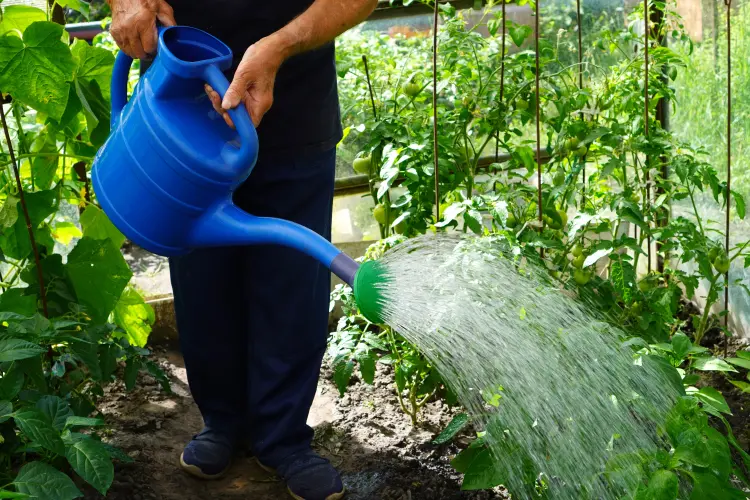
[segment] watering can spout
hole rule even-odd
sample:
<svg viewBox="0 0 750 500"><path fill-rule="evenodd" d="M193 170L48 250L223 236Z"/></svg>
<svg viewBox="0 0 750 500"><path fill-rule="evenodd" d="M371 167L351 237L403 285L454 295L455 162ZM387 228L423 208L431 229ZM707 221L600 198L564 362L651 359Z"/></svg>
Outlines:
<svg viewBox="0 0 750 500"><path fill-rule="evenodd" d="M305 227L289 221L273 218L253 216L241 210L230 200L225 200L210 208L201 216L191 232L190 247L205 247L265 244L286 246L302 252L314 258L349 285L353 286L360 265L320 235Z"/></svg>

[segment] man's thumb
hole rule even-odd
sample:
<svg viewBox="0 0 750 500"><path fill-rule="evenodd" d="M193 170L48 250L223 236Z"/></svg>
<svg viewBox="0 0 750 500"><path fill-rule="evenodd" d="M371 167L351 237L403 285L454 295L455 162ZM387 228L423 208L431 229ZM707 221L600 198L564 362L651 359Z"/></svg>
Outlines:
<svg viewBox="0 0 750 500"><path fill-rule="evenodd" d="M236 76L231 83L223 98L222 105L223 109L227 110L235 108L239 105L246 90L246 84L243 78Z"/></svg>

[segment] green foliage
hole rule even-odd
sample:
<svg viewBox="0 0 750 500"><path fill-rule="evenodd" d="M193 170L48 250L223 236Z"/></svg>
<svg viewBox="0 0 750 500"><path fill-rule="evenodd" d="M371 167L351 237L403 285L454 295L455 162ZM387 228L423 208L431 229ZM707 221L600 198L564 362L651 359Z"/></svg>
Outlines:
<svg viewBox="0 0 750 500"><path fill-rule="evenodd" d="M168 378L147 356L146 343L154 317L153 311L129 284L132 274L120 250L125 239L97 206L87 173L94 155L109 133L109 86L114 57L111 49L78 41L70 45L62 26L47 21L47 12L24 6L0 6L0 77L9 142L3 133L0 139L0 295L0 473L4 486L0 498L74 499L84 495L68 475L77 475L105 496L114 478L113 460L131 460L125 453L101 441L103 421L96 417L96 402L104 387L121 375L131 390L140 371L147 371L169 390ZM88 4L78 0L57 1L66 9L77 9L88 15ZM9 151L13 150L18 163L12 164ZM32 247L29 230L33 233L36 249ZM20 178L20 187L15 180L16 167Z"/></svg>
<svg viewBox="0 0 750 500"><path fill-rule="evenodd" d="M665 446L656 456L612 457L607 478L612 487L636 498L735 498L738 492L729 482L729 473L747 485L748 459L723 415L732 411L719 390L699 384L703 371L727 376L739 390L750 391L747 374L750 356L721 359L701 344L707 332L723 327L710 313L725 287L744 289L740 283L727 279L726 271L750 265L747 241L724 248L724 231L710 219L731 201L736 219L745 218L743 191L730 191L718 170L720 154L707 155L700 145L661 127L655 116L658 105L680 110L672 83L681 73L696 74L690 58L693 46L671 4L657 3L650 8L665 10L662 23L652 26L652 40L662 35L668 43L649 47L649 114L644 116L642 36L633 29L643 17L642 5L627 14L627 26L601 8L584 31L583 74L586 88L579 88L575 25L569 6L560 3L546 7L540 50L540 91L535 94L535 54L527 49L531 29L511 23L503 48L499 10L489 8L484 14L489 37L470 28L460 11L441 5L437 89L432 89L432 38L424 36L393 37L365 31L344 36L337 49L343 113L347 134L339 148L370 161L366 172L378 222L385 239L364 257L373 259L402 236L453 230L478 234L501 234L516 253L548 267L558 286L582 299L632 336L626 340L638 358L658 365L686 395L664 426ZM359 315L348 287L338 287L331 300L341 304L344 314L330 342L338 388L343 392L358 366L365 381L370 382L369 359L395 364L396 389L405 412L413 419L422 397L451 396L419 353L386 325L370 325ZM536 498L543 498L549 485L542 471L528 469L523 479L499 477L493 457L480 438L455 458L454 467L464 474L464 488L477 489L510 484ZM432 90L437 93L439 198L435 199ZM526 465L523 446L508 438L506 459ZM543 165L537 165L534 119L539 104ZM657 271L656 258L646 263L648 241L665 257L663 270ZM702 313L696 315L684 306L699 294L707 302ZM697 134L720 118L709 105L712 119L692 119ZM458 420L441 434L437 442L450 441L465 422ZM708 416L725 424L721 433L707 424ZM541 200L535 185L541 169ZM361 58L367 56L369 82Z"/></svg>

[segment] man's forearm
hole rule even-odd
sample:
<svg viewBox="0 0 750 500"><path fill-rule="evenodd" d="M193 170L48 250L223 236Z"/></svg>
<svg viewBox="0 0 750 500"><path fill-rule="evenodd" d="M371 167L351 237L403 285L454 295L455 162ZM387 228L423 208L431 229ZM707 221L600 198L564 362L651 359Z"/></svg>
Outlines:
<svg viewBox="0 0 750 500"><path fill-rule="evenodd" d="M377 5L377 0L315 0L313 4L303 13L280 30L269 36L266 41L277 47L283 59L289 58L294 55L317 48L333 40L339 35L363 21L370 15Z"/></svg>

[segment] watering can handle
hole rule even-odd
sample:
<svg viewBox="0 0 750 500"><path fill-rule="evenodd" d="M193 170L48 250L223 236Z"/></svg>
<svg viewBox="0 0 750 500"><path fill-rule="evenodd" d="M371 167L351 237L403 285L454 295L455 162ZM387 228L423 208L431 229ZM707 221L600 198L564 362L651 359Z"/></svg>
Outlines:
<svg viewBox="0 0 750 500"><path fill-rule="evenodd" d="M127 86L129 78L129 74L133 59L120 49L116 57L113 69L111 81L111 128L114 129L123 109L127 103Z"/></svg>
<svg viewBox="0 0 750 500"><path fill-rule="evenodd" d="M234 124L241 141L239 152L237 154L237 158L240 164L254 163L257 152L257 134L253 123L245 105L242 102L235 108L227 110ZM204 77L206 81L219 95L223 99L229 87L229 82L221 70L215 65L206 66Z"/></svg>

